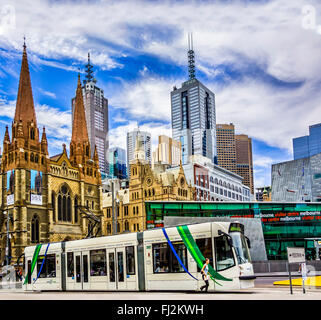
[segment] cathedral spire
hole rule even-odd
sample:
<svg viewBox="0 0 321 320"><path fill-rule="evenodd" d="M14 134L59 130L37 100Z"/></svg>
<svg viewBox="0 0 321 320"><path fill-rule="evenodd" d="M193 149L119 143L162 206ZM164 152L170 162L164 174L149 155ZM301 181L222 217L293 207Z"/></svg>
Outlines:
<svg viewBox="0 0 321 320"><path fill-rule="evenodd" d="M6 128L4 140L5 143L10 143L10 138L8 129L8 125L7 124Z"/></svg>
<svg viewBox="0 0 321 320"><path fill-rule="evenodd" d="M34 126L37 127L36 115L34 105L30 76L27 54L26 45L24 41L20 76L18 92L15 113L14 122L18 123L22 120L23 132L25 137L29 137L28 127L28 123L33 122Z"/></svg>
<svg viewBox="0 0 321 320"><path fill-rule="evenodd" d="M72 162L80 164L86 162L86 158L90 158L91 153L90 149L90 145L88 136L86 120L85 111L80 78L80 74L78 74L78 83L76 93L74 111L72 126L72 136L70 144L70 157Z"/></svg>
<svg viewBox="0 0 321 320"><path fill-rule="evenodd" d="M80 143L88 142L89 141L86 122L85 112L83 98L80 78L80 74L78 74L78 81L76 93L75 104L74 114L72 128L72 137L71 141L73 142Z"/></svg>

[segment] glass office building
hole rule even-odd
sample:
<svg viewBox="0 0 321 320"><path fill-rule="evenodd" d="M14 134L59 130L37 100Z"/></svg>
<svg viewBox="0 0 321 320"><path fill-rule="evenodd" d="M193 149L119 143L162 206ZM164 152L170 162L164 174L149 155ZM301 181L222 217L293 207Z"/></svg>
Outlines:
<svg viewBox="0 0 321 320"><path fill-rule="evenodd" d="M164 227L164 216L201 217L261 218L267 255L269 260L287 260L287 247L305 247L307 260L315 259L316 255L316 251L313 239L321 239L321 203L288 203L264 202L260 203L252 202L235 203L229 202L174 202L146 201L146 228Z"/></svg>
<svg viewBox="0 0 321 320"><path fill-rule="evenodd" d="M109 173L110 178L126 179L127 177L126 156L126 151L123 149L118 147L114 147L109 149L108 152Z"/></svg>
<svg viewBox="0 0 321 320"><path fill-rule="evenodd" d="M182 146L182 163L187 164L190 155L201 155L210 159L214 163L216 156L216 124L215 101L215 97L214 93L204 86L201 82L194 78L183 83L181 88L179 90L175 87L171 94L172 135L174 140L180 141Z"/></svg>
<svg viewBox="0 0 321 320"><path fill-rule="evenodd" d="M296 138L293 139L293 150L294 160L295 160L312 156L321 153L321 123L320 123L310 126L309 127L309 135Z"/></svg>

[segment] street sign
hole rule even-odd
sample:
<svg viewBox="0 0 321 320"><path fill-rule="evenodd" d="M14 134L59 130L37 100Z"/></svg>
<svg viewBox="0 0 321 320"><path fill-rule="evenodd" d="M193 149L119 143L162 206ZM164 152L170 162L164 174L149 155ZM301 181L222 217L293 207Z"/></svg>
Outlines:
<svg viewBox="0 0 321 320"><path fill-rule="evenodd" d="M292 248L288 247L287 249L288 261L290 264L293 263L304 263L305 261L305 249L303 248Z"/></svg>

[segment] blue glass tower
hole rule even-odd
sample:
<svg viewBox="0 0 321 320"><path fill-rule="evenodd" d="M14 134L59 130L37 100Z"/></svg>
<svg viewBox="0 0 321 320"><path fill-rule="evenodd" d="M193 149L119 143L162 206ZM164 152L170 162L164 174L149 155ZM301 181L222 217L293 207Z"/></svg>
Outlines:
<svg viewBox="0 0 321 320"><path fill-rule="evenodd" d="M123 149L118 147L114 147L109 149L108 152L109 173L110 178L126 179L127 177L126 156L126 151Z"/></svg>
<svg viewBox="0 0 321 320"><path fill-rule="evenodd" d="M305 158L321 153L321 123L310 126L309 127L309 135L296 138L293 139L293 150L294 160Z"/></svg>

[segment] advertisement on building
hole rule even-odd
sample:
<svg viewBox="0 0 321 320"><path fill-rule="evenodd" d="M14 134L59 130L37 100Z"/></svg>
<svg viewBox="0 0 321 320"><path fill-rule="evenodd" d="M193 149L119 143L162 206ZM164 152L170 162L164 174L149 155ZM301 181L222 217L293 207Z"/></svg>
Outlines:
<svg viewBox="0 0 321 320"><path fill-rule="evenodd" d="M42 172L33 170L31 170L31 181L30 200L31 204L42 205L42 191L43 187Z"/></svg>
<svg viewBox="0 0 321 320"><path fill-rule="evenodd" d="M7 206L14 204L14 198L15 180L15 174L14 170L9 170L11 171L7 171Z"/></svg>

